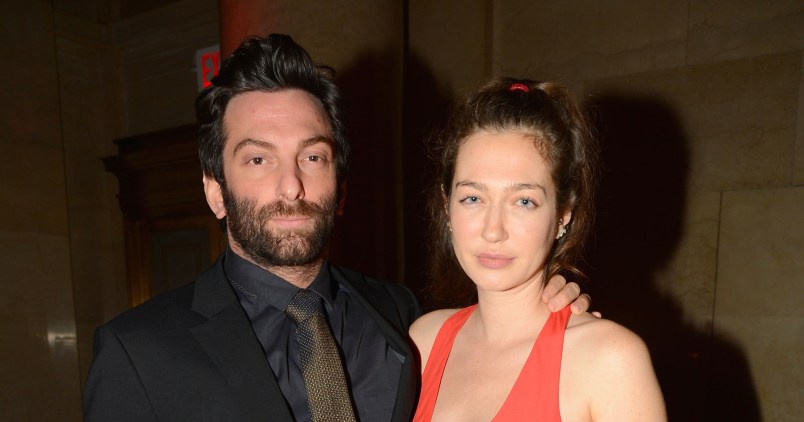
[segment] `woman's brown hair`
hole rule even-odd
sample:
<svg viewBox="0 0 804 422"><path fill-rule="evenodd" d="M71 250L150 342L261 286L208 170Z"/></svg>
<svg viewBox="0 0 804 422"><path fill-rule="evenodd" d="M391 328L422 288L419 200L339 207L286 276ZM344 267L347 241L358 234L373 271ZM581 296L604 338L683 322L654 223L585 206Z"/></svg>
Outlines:
<svg viewBox="0 0 804 422"><path fill-rule="evenodd" d="M597 174L598 145L591 133L588 119L567 89L555 83L505 78L490 82L467 97L465 101L454 109L445 127L431 138L430 151L434 164L434 175L428 196L428 212L430 219L429 239L432 250L430 256L430 298L440 306L466 306L476 300L476 289L458 263L453 250L445 206L451 194L452 181L459 148L468 137L479 131L504 132L513 131L524 134L534 140L535 146L547 161L556 190L558 215L570 210L573 216L567 227L567 233L554 243L546 261L543 284L556 273L577 281L585 278L581 263L583 247L593 222L593 199Z"/></svg>

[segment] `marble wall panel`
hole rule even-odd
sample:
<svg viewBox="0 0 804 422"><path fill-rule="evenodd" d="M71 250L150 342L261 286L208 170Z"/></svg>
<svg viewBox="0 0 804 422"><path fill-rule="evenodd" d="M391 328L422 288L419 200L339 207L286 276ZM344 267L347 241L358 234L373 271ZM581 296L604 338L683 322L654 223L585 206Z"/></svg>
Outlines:
<svg viewBox="0 0 804 422"><path fill-rule="evenodd" d="M14 158L6 161L0 168L0 180L3 180L3 186L0 190L0 206L2 210L0 221L0 230L15 231L19 230L65 236L68 232L64 177L63 154L60 148L36 146L2 141L0 145L0 156Z"/></svg>
<svg viewBox="0 0 804 422"><path fill-rule="evenodd" d="M0 155L6 159L0 169L0 279L0 333L4 340L0 348L0 420L79 420L81 413L68 233L69 234L66 196L56 54L51 2L3 2L0 6L0 35L6 56L12 58L0 70L0 89L4 93L0 98Z"/></svg>
<svg viewBox="0 0 804 422"><path fill-rule="evenodd" d="M4 273L0 289L0 334L5 340L0 350L0 401L0 420L80 420L81 410L79 375L77 357L72 285L70 277L70 255L68 239L63 236L5 231L0 231L0 266Z"/></svg>
<svg viewBox="0 0 804 422"><path fill-rule="evenodd" d="M688 50L687 61L691 64L713 62L752 57L804 49L804 3L798 0L783 0L769 1L753 0L736 2L727 0L708 0L706 1L689 1L685 7L689 9Z"/></svg>
<svg viewBox="0 0 804 422"><path fill-rule="evenodd" d="M792 187L767 190L724 192L718 264L718 281L716 315L765 316L773 315L804 316L804 223L804 187ZM765 294L757 295L758 288Z"/></svg>
<svg viewBox="0 0 804 422"><path fill-rule="evenodd" d="M159 130L195 122L194 105L194 97L198 94L196 76L193 70L194 51L206 46L201 44L188 48L181 54L169 57L155 57L135 63L126 63L126 82L125 87L128 110L126 131L133 135Z"/></svg>
<svg viewBox="0 0 804 422"><path fill-rule="evenodd" d="M82 154L66 154L65 159L69 193L71 262L73 267L73 276L78 348L82 385L90 365L92 356L93 332L96 327L128 308L128 293L125 266L124 248L122 241L123 231L120 220L111 216L120 213L116 199L108 193L107 183L116 184L117 180L105 173L99 157Z"/></svg>
<svg viewBox="0 0 804 422"><path fill-rule="evenodd" d="M403 41L403 3L387 1L353 0L337 2L314 0L302 2L285 0L281 1L251 0L247 1L223 0L221 8L228 9L239 24L226 26L227 35L239 40L248 35L264 36L270 33L283 33L289 35L307 50L316 62L328 65L340 73L346 71L369 55L375 55L386 59L399 60ZM400 75L389 72L387 90L395 89L401 81ZM240 11L237 7L243 7L247 11Z"/></svg>
<svg viewBox="0 0 804 422"><path fill-rule="evenodd" d="M407 64L419 79L414 82L432 90L431 97L441 95L450 100L461 98L488 78L491 74L491 45L492 17L488 13L486 2L477 0L471 1L460 1L456 0L436 2L420 0L409 2L409 56ZM415 92L417 87L406 87L407 91Z"/></svg>
<svg viewBox="0 0 804 422"><path fill-rule="evenodd" d="M804 185L804 72L800 72L800 80L798 94L798 108L795 144L793 153L794 161L793 183L797 185ZM804 51L802 51L801 62L804 68Z"/></svg>
<svg viewBox="0 0 804 422"><path fill-rule="evenodd" d="M119 133L120 109L114 86L116 70L111 70L107 65L107 58L112 52L105 27L76 17L59 13L56 20L58 31L57 45L60 80L69 81L61 86L60 97L63 118L64 168L69 216L71 258L74 295L79 372L78 383L82 386L91 361L94 327L101 324L114 315L104 313L104 302L123 304L118 310L125 309L127 295L123 289L113 287L126 285L123 251L119 246L123 227L113 225L109 215L113 212L119 212L116 198L109 194L108 183L117 183L106 172L101 158L114 152L113 133ZM119 296L103 295L111 290Z"/></svg>
<svg viewBox="0 0 804 422"><path fill-rule="evenodd" d="M39 147L59 148L61 144L59 133L60 123L58 101L58 81L55 71L55 59L53 41L52 14L48 2L39 1L22 4L14 2L5 2L0 5L0 14L2 21L0 28L0 38L3 42L3 55L8 58L2 69L2 78L0 78L0 90L3 94L0 98L0 131L3 135L2 143L17 143Z"/></svg>
<svg viewBox="0 0 804 422"><path fill-rule="evenodd" d="M218 44L218 3L212 0L194 1L183 0L113 24L114 43L120 48L124 103L124 135L134 135L195 122L194 101L198 93L194 59L196 50Z"/></svg>
<svg viewBox="0 0 804 422"><path fill-rule="evenodd" d="M711 191L761 186L778 186L790 183L793 161L790 156L794 143L800 79L800 53L792 53L630 75L626 77L592 81L587 82L586 91L592 94L603 92L648 97L665 103L679 113L689 151L689 189Z"/></svg>
<svg viewBox="0 0 804 422"><path fill-rule="evenodd" d="M763 418L768 421L796 421L804 411L804 406L800 399L800 389L804 382L804 368L800 364L804 356L804 236L804 188L800 187L727 192L723 195L714 326L716 335L733 338L744 349L755 383Z"/></svg>
<svg viewBox="0 0 804 422"><path fill-rule="evenodd" d="M63 166L61 156L60 119L58 103L58 82L55 72L55 61L53 41L53 28L49 26L50 10L44 2L14 5L6 2L1 7L2 24L0 30L6 56L14 58L2 67L0 106L0 133L4 134L0 142L0 153L4 157L13 157L0 166L0 177L2 181L0 192L0 205L3 209L0 230L27 230L35 232L64 235L67 229L64 202Z"/></svg>
<svg viewBox="0 0 804 422"><path fill-rule="evenodd" d="M804 360L804 317L777 315L764 316L748 315L729 315L725 316L717 314L715 318L715 335L720 338L728 338L738 345L744 355L751 380L754 386L760 418L750 419L771 422L791 422L798 421L804 413L804 403L801 399L801 387L804 383L804 372L800 363ZM731 360L721 355L716 348L713 358L716 373L728 373L734 371L735 367L725 367ZM710 388L715 389L729 387L724 382L713 383ZM714 391L709 394L716 395L718 391Z"/></svg>
<svg viewBox="0 0 804 422"><path fill-rule="evenodd" d="M571 83L588 78L620 75L681 66L685 63L687 28L687 8L677 1L637 2L626 0L595 2L580 0L556 2L548 1L507 0L494 2L493 73L500 76L517 76L538 79L557 79Z"/></svg>
<svg viewBox="0 0 804 422"><path fill-rule="evenodd" d="M715 282L717 267L718 233L720 206L720 194L708 192L688 192L685 200L684 215L678 244L669 259L655 274L657 287L661 292L674 298L678 303L682 304L683 320L702 332L708 333L711 329L711 318L714 306Z"/></svg>

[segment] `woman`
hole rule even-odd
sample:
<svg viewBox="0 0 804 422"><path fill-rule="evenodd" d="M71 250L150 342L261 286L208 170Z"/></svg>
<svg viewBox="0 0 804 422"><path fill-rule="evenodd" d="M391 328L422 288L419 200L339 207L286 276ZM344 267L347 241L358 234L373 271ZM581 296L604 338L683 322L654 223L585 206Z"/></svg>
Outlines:
<svg viewBox="0 0 804 422"><path fill-rule="evenodd" d="M446 130L437 138L437 178L431 205L440 260L434 265L444 273L438 280L450 280L449 271L467 275L476 290L478 304L462 309L446 309L429 313L415 322L409 332L420 352L423 371L423 386L415 421L662 421L666 419L662 396L644 343L633 333L615 323L584 314L572 316L568 308L552 314L540 298L546 280L556 274L583 276L578 264L582 245L590 228L597 148L581 111L565 89L554 84L506 79L493 82L473 94L454 112Z"/></svg>

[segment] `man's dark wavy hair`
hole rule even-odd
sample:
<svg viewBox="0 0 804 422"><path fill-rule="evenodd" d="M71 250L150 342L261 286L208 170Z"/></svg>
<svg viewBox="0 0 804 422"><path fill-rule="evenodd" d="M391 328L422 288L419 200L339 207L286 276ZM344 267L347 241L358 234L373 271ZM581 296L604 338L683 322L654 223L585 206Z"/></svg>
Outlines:
<svg viewBox="0 0 804 422"><path fill-rule="evenodd" d="M254 91L273 92L289 89L301 89L311 94L319 100L328 116L334 137L337 181L339 187L346 177L350 155L350 146L344 132L340 103L340 91L331 79L332 69L316 65L304 48L294 42L290 36L281 34L271 34L264 38L253 37L246 40L229 56L223 61L218 75L212 79L212 85L200 93L195 102L198 123L199 157L204 175L213 178L225 189L226 185L223 167L223 153L226 135L224 124L224 116L229 100L240 94Z"/></svg>

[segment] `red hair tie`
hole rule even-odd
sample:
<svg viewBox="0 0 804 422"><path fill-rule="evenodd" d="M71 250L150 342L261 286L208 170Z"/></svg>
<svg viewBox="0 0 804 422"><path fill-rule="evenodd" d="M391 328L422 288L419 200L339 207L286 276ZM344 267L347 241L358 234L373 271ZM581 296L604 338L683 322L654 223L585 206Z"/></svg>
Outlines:
<svg viewBox="0 0 804 422"><path fill-rule="evenodd" d="M518 90L527 93L529 92L529 88L525 85L521 83L515 83L510 86L509 91L513 92Z"/></svg>

